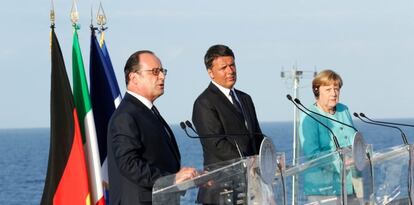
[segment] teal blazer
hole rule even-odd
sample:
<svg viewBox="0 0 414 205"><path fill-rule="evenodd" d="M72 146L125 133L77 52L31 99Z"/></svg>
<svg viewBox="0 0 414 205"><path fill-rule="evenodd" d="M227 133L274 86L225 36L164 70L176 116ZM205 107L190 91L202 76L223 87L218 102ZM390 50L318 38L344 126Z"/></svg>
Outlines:
<svg viewBox="0 0 414 205"><path fill-rule="evenodd" d="M303 113L302 112L299 130L299 137L303 160L310 160L331 152L335 151L336 149L331 133L322 125L310 117ZM341 165L336 155L337 160L332 163L327 163L319 167L312 168L304 172L301 179L303 183L303 188L305 195L341 195L341 182L340 175ZM330 128L337 137L340 147L347 147L352 145L354 139L355 131L351 128L345 126L338 123L314 114L312 115ZM336 111L333 115L325 112L318 108L316 104L313 104L310 108L311 110L342 122L353 126L352 118L348 109L345 105L338 103L336 106ZM352 173L348 172L346 176L346 187L348 195L353 193L352 182Z"/></svg>

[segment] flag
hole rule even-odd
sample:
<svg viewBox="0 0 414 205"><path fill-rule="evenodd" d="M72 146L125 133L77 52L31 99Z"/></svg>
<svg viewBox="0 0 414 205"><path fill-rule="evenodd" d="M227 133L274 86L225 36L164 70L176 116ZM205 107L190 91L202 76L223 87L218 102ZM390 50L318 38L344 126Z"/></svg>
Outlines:
<svg viewBox="0 0 414 205"><path fill-rule="evenodd" d="M41 201L41 205L71 205L75 204L80 205L90 205L90 194L88 186L88 180L80 129L78 123L77 112L74 105L73 98L62 54L53 26L52 25L51 36L51 106L50 115L51 125L50 129L51 131L49 155L47 174L45 184Z"/></svg>
<svg viewBox="0 0 414 205"><path fill-rule="evenodd" d="M118 107L122 99L122 98L115 74L113 68L109 53L107 49L106 42L104 38L105 34L102 30L99 42L99 44L101 48L102 54L105 60L106 64L106 70L108 82L110 84L111 92L112 96L114 100L115 107Z"/></svg>
<svg viewBox="0 0 414 205"><path fill-rule="evenodd" d="M107 75L108 82L111 92L114 104L116 109L120 103L122 99L122 98L115 74L113 68L109 53L107 49L106 42L104 39L104 33L102 30L101 35L101 37L99 43L99 44L101 48L102 54L105 60L106 64L105 72Z"/></svg>
<svg viewBox="0 0 414 205"><path fill-rule="evenodd" d="M95 122L98 139L102 171L102 177L104 181L104 185L107 202L109 198L108 193L108 185L109 181L108 179L107 156L107 126L111 116L121 101L121 96L119 88L106 46L100 47L100 46L95 35L95 31L92 27L91 34L90 63L90 88L92 104L94 111Z"/></svg>
<svg viewBox="0 0 414 205"><path fill-rule="evenodd" d="M77 33L78 28L75 24L74 29L72 55L73 83L73 89L75 105L79 113L78 118L79 116L80 127L84 140L83 142L85 151L87 154L87 159L90 187L92 194L92 202L96 205L104 205L105 201L103 192L100 160L94 119L91 102L89 94L82 56Z"/></svg>

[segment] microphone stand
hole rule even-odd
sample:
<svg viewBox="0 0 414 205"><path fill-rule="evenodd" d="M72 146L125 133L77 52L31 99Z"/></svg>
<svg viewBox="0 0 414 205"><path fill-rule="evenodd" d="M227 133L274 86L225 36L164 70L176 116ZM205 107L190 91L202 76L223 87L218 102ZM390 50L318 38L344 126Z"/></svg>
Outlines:
<svg viewBox="0 0 414 205"><path fill-rule="evenodd" d="M367 119L368 120L372 122L384 124L396 125L399 126L414 127L414 125L407 124L401 123L388 122L382 121L373 120L369 118L363 113L359 113L360 116Z"/></svg>
<svg viewBox="0 0 414 205"><path fill-rule="evenodd" d="M194 128L193 127L191 123L187 120L184 124L184 122L180 122L180 126L185 132L187 136L194 139L209 138L222 138L230 136L231 135L206 135L202 137L196 136L192 136L188 133L187 128L188 127L195 133L198 135L198 134ZM234 138L233 137L233 142L234 142L239 155L241 160L243 160L244 157L240 149L238 144ZM232 134L235 136L246 135L244 134Z"/></svg>
<svg viewBox="0 0 414 205"><path fill-rule="evenodd" d="M337 139L337 138L331 129L326 125L319 120L317 119L313 116L305 111L301 108L293 101L291 96L289 95L287 95L287 99L293 103L297 108L308 116L312 118L312 119L316 121L320 124L324 126L332 135L333 140L336 148L336 150L340 150L341 148Z"/></svg>
<svg viewBox="0 0 414 205"><path fill-rule="evenodd" d="M294 100L297 104L301 106L309 112L310 112L317 115L327 119L331 120L340 124L351 128L356 132L358 132L358 130L354 127L352 126L337 120L321 114L317 112L315 112L309 109L302 104L299 99L295 98Z"/></svg>
<svg viewBox="0 0 414 205"><path fill-rule="evenodd" d="M408 145L408 141L404 132L398 127L384 124L372 122L366 121L361 118L355 111L354 113L352 114L363 122L370 124L376 125L378 126L382 126L396 129L400 131L403 142L406 145Z"/></svg>
<svg viewBox="0 0 414 205"><path fill-rule="evenodd" d="M344 155L342 148L340 146L336 136L330 128L319 120L310 114L306 112L301 108L297 105L295 101L294 102L292 98L289 94L286 96L289 101L290 101L301 111L311 118L316 121L320 124L324 126L332 135L333 140L336 148L336 150L339 154L342 165L341 174L341 200L343 205L347 205L347 193L345 189L346 180L346 176L345 175L346 171Z"/></svg>
<svg viewBox="0 0 414 205"><path fill-rule="evenodd" d="M180 122L180 126L185 132L187 136L194 139L209 138L216 138L233 137L243 135L247 135L251 137L251 136L260 135L264 137L264 138L268 138L265 134L261 133L252 133L246 134L248 133L232 134L214 135L210 135L194 136L190 135L187 130L187 127L191 129L192 131L198 135L200 134L194 129L194 128L191 122L187 120L184 122ZM278 169L281 175L281 179L283 196L283 204L285 205L287 204L286 197L286 187L285 182L286 184L284 177L282 163L278 160L276 160L277 169ZM237 149L241 158L242 161L243 159L242 154L236 141L233 139ZM243 163L243 164L245 168L247 167L246 163ZM260 171L263 172L263 170Z"/></svg>
<svg viewBox="0 0 414 205"><path fill-rule="evenodd" d="M405 134L399 127L388 125L386 124L391 124L398 125L400 124L395 123L391 123L376 121L370 119L365 116L364 113L360 113L361 116L366 118L373 122L369 122L362 119L358 114L354 112L353 115L362 121L369 124L373 124L374 125L387 127L396 129L400 131L403 140L404 146L405 144L408 148L409 155L408 176L408 185L409 205L413 205L414 193L412 188L414 183L414 158L413 160L414 152L414 145L409 144ZM409 125L400 125L402 126L411 126Z"/></svg>
<svg viewBox="0 0 414 205"><path fill-rule="evenodd" d="M359 134L362 138L362 134L353 126L342 122L333 118L331 118L322 114L319 113L311 110L304 106L298 98L295 98L294 101L299 105L305 109L309 112L310 112L317 115L330 120L338 123L347 127L351 128L356 132L355 135ZM372 164L371 157L369 152L365 152L365 154L368 160L370 167L371 176L373 176ZM355 157L359 157L357 156L353 156L355 160ZM373 185L372 186L373 188Z"/></svg>

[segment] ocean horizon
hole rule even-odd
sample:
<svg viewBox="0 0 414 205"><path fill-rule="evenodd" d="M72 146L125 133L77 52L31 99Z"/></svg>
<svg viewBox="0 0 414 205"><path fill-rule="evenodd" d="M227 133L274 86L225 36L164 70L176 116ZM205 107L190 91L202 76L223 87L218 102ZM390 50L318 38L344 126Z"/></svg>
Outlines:
<svg viewBox="0 0 414 205"><path fill-rule="evenodd" d="M49 151L50 128L11 128L9 129L0 129L0 152L3 153L0 157L0 190L0 204L18 205L23 204L39 204L42 195L46 174ZM366 143L373 145L374 151L380 150L402 144L401 136L398 130L366 124L354 118L355 127L361 132L365 139ZM287 164L291 163L292 153L292 135L293 123L290 121L286 122L260 122L263 133L270 138L271 138L278 152L285 152ZM199 140L188 138L178 124L172 124L172 128L178 143L182 158L182 166L191 166L202 170L202 150ZM407 136L409 143L414 143L414 129L401 127ZM382 120L410 124L414 124L414 118L409 118L405 119L380 119Z"/></svg>

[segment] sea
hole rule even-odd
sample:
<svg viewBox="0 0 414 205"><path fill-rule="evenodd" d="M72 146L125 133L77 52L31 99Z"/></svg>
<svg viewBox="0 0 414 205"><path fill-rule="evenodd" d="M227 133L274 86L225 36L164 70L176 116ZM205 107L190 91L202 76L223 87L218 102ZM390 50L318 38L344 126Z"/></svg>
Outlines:
<svg viewBox="0 0 414 205"><path fill-rule="evenodd" d="M39 204L42 195L46 174L48 160L50 136L50 128L32 128L28 129L0 129L0 205L32 205ZM355 126L362 134L366 142L373 145L374 151L380 150L399 145L403 143L400 132L396 129L382 127L366 124L360 121L354 120ZM292 144L293 122L260 122L262 132L272 140L278 152L285 152L287 163L291 162L292 156ZM182 158L182 165L194 167L198 169L202 169L202 151L200 143L198 139L193 139L188 137L179 125L171 125L179 146ZM409 143L414 143L414 128L405 128L401 127L402 131L407 135ZM410 119L378 119L381 120L410 124L414 124L414 118Z"/></svg>

